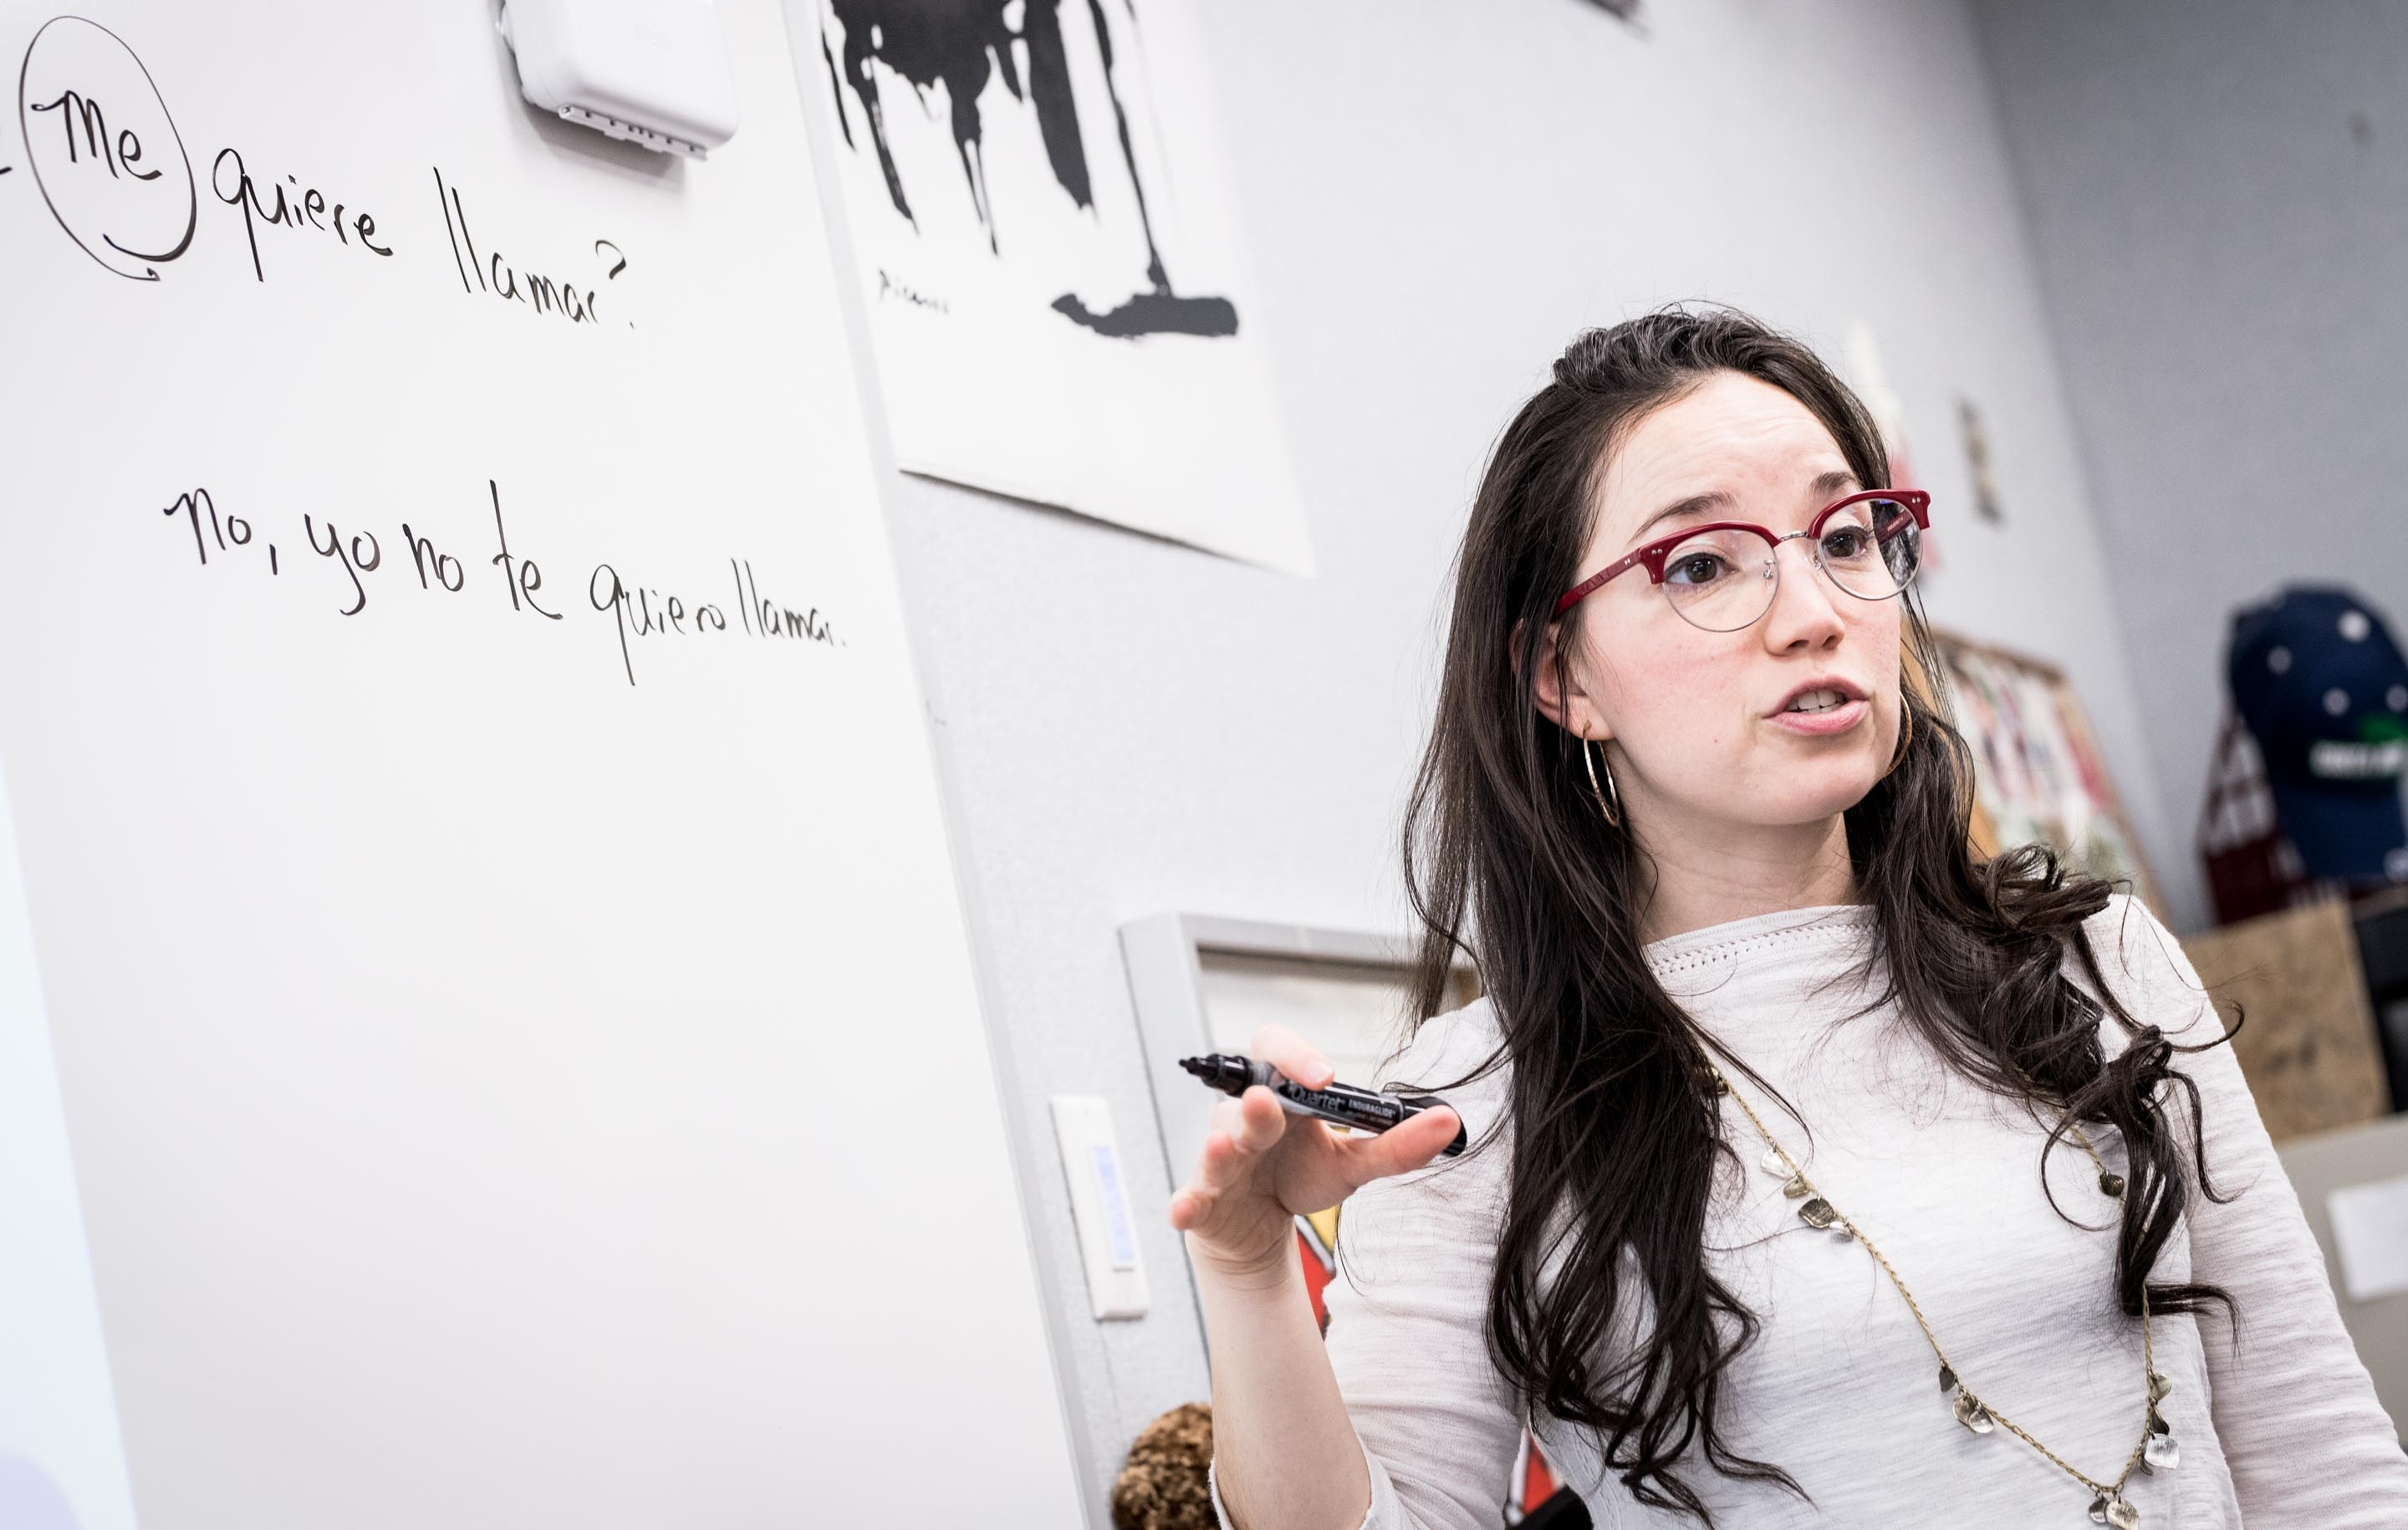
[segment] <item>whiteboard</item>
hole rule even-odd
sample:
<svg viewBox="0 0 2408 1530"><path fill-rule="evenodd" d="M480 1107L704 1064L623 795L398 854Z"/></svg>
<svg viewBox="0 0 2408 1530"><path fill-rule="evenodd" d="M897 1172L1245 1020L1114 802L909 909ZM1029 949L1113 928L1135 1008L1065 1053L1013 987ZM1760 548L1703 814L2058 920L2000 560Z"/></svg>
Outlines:
<svg viewBox="0 0 2408 1530"><path fill-rule="evenodd" d="M76 1395L114 1399L134 1514L147 1530L905 1523L953 1491L983 1525L1077 1524L1081 1495L821 222L788 36L774 0L722 0L745 122L707 164L666 160L547 120L523 104L484 0L91 1L80 16L0 0L0 58L22 81L0 139L0 728L30 955L50 1042L108 1376ZM0 1425L41 1403L0 1375ZM88 1472L105 1489L115 1442L88 1442ZM0 1466L23 1465L41 1443L0 1437ZM74 1503L79 1525L115 1523L107 1502Z"/></svg>

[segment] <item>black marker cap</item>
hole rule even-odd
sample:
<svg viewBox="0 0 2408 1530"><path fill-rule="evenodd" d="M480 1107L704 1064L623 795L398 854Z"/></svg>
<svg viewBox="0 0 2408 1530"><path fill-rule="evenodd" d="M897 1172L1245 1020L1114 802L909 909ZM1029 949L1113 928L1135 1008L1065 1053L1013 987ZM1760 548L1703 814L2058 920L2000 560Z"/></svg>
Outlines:
<svg viewBox="0 0 2408 1530"><path fill-rule="evenodd" d="M1204 1082L1217 1087L1233 1074L1242 1074L1242 1065L1233 1066L1232 1060L1215 1054L1208 1057L1189 1057L1182 1060L1179 1066Z"/></svg>
<svg viewBox="0 0 2408 1530"><path fill-rule="evenodd" d="M1207 1085L1233 1096L1240 1095L1255 1080L1254 1066L1248 1058L1213 1053L1209 1056L1182 1058L1180 1066Z"/></svg>

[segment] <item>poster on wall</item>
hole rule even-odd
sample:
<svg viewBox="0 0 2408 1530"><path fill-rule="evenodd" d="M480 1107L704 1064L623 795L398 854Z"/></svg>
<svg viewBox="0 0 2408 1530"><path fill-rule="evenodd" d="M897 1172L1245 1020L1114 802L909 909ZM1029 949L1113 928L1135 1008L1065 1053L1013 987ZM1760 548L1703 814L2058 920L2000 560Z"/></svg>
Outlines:
<svg viewBox="0 0 2408 1530"><path fill-rule="evenodd" d="M816 39L829 83L825 114L896 454L902 468L1075 511L1284 571L1310 573L1311 552L1219 149L1209 86L1184 0L815 0Z"/></svg>
<svg viewBox="0 0 2408 1530"><path fill-rule="evenodd" d="M2100 749L2086 710L2065 673L2044 661L1948 633L1935 633L1957 728L1974 755L1976 796L1973 834L1977 853L1985 857L2028 843L2049 844L2081 871L2125 884L2164 920L2167 910Z"/></svg>

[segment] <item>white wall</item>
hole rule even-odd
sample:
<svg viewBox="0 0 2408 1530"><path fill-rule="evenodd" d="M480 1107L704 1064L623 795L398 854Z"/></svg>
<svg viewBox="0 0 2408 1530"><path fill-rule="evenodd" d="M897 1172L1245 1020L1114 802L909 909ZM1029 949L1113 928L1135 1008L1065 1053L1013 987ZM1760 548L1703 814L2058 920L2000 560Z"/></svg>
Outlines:
<svg viewBox="0 0 2408 1530"><path fill-rule="evenodd" d="M2157 809L2097 536L1971 20L1957 5L1909 0L1808 7L1756 0L1665 0L1643 39L1575 0L1229 0L1201 7L1262 292L1247 320L1268 331L1322 575L1289 579L1057 513L907 477L888 486L929 700L954 779L966 865L983 919L1010 1080L1046 1169L1037 1183L1100 1494L1136 1431L1163 1408L1208 1395L1204 1355L1179 1242L1162 1219L1169 1188L1114 932L1125 920L1171 908L1358 928L1402 928L1394 836L1427 715L1449 563L1487 444L1573 333L1683 295L1733 301L1803 334L1835 358L1852 318L1876 326L1940 519L1946 565L1927 592L1937 621L2065 664L2099 717L2105 747L2144 824ZM1116 1110L1156 1303L1141 1323L1091 1323L1043 1101L1054 1092L1104 1094ZM1986 410L2008 509L2002 529L1974 523L1954 432L1958 393Z"/></svg>
<svg viewBox="0 0 2408 1530"><path fill-rule="evenodd" d="M2142 688L2140 716L2165 814L2151 850L2157 864L2195 862L2195 825L2225 701L2223 653L2231 611L2286 581L2344 581L2408 633L2408 518L2402 511L2400 449L2408 406L2408 8L2381 0L2272 6L2241 0L1981 0L1978 25L2027 207L2045 299L2114 564L2120 622ZM2202 898L2186 910L2200 923L2210 917Z"/></svg>

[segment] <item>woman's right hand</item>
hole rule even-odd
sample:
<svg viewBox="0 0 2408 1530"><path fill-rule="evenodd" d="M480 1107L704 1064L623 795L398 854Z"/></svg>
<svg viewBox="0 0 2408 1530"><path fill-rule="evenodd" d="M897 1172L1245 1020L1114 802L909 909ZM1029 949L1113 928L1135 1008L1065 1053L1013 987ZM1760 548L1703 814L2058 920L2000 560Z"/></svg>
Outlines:
<svg viewBox="0 0 2408 1530"><path fill-rule="evenodd" d="M1202 1151L1190 1178L1169 1201L1170 1223L1186 1234L1191 1256L1201 1268L1240 1278L1256 1277L1293 1262L1293 1216L1326 1208L1370 1181L1426 1165L1455 1137L1461 1123L1452 1108L1427 1108L1397 1127L1377 1135L1344 1135L1314 1119L1287 1114L1271 1090L1258 1085L1217 1106ZM1328 1060L1290 1029L1273 1024L1261 1027L1252 1037L1251 1055L1298 1084L1319 1089L1333 1080Z"/></svg>

